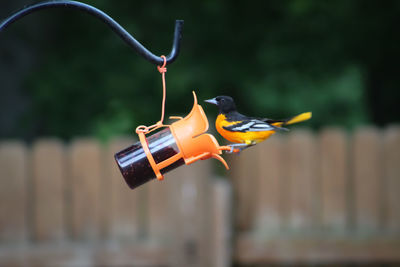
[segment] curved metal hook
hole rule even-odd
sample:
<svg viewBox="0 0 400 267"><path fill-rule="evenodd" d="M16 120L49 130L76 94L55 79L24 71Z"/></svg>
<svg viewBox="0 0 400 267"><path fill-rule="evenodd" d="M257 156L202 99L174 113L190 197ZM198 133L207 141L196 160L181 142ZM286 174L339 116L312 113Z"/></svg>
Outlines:
<svg viewBox="0 0 400 267"><path fill-rule="evenodd" d="M154 64L161 65L165 62L161 57L153 54L140 43L119 24L107 14L96 8L87 4L75 1L51 1L47 2L43 2L29 6L15 13L1 22L0 25L0 32L17 20L29 14L39 10L58 7L61 8L74 8L85 12L99 19L109 26L112 30L132 48L147 60ZM170 64L176 60L180 50L180 44L182 36L183 25L184 21L182 20L176 20L173 43L170 54L166 58L166 64Z"/></svg>

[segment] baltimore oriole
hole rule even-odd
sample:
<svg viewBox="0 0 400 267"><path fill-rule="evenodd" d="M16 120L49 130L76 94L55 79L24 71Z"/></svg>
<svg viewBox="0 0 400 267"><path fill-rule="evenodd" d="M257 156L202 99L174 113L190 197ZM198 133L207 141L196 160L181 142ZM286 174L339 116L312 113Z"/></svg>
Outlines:
<svg viewBox="0 0 400 267"><path fill-rule="evenodd" d="M210 103L217 105L219 112L215 123L217 131L226 139L237 144L228 145L232 148L230 152L238 152L250 146L252 146L263 141L268 138L278 130L289 130L282 127L284 126L310 119L313 113L309 112L306 112L290 118L281 120L276 120L264 118L249 117L239 113L236 108L233 98L228 96L218 96L212 99L206 100L204 101ZM237 146L237 150L233 148Z"/></svg>

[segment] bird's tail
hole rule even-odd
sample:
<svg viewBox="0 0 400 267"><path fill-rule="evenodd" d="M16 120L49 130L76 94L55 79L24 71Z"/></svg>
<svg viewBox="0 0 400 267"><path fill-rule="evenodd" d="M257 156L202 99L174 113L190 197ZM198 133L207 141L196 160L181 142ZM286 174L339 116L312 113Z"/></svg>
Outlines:
<svg viewBox="0 0 400 267"><path fill-rule="evenodd" d="M305 112L291 118L285 121L283 125L288 125L304 121L310 119L312 116L312 112Z"/></svg>
<svg viewBox="0 0 400 267"><path fill-rule="evenodd" d="M310 119L312 116L312 112L306 112L284 120L269 120L268 122L273 125L279 127L288 125L301 122Z"/></svg>

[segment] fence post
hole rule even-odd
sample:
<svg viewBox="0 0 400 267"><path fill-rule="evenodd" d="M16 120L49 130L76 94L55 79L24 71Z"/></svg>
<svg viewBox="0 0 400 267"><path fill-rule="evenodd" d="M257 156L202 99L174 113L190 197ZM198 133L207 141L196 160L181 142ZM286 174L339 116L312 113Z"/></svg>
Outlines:
<svg viewBox="0 0 400 267"><path fill-rule="evenodd" d="M282 216L281 203L281 197L286 195L287 191L286 189L282 187L282 181L283 171L286 167L283 161L283 146L282 137L278 136L274 136L268 140L258 145L259 147L257 158L258 164L257 177L254 194L256 194L255 208L257 217L255 219L254 227L258 235L262 233L276 232L280 225Z"/></svg>
<svg viewBox="0 0 400 267"><path fill-rule="evenodd" d="M384 192L385 198L386 216L386 228L390 231L398 233L400 232L400 163L400 127L398 124L397 126L393 126L387 129L384 136L385 162L385 188Z"/></svg>
<svg viewBox="0 0 400 267"><path fill-rule="evenodd" d="M285 162L288 171L287 173L288 183L287 187L289 190L288 207L289 217L288 226L293 229L301 231L306 230L311 230L318 216L317 212L319 208L317 206L320 202L320 194L318 177L316 177L316 169L318 165L316 153L316 148L313 136L308 130L294 130L288 137L285 150L287 154L287 158Z"/></svg>
<svg viewBox="0 0 400 267"><path fill-rule="evenodd" d="M101 228L101 182L103 171L102 167L103 165L101 154L102 152L98 143L91 139L80 139L75 141L71 144L70 151L70 163L69 167L70 173L70 178L69 182L70 188L70 199L72 236L76 240L81 240L94 241L99 239Z"/></svg>
<svg viewBox="0 0 400 267"><path fill-rule="evenodd" d="M212 220L212 229L211 233L212 247L212 258L213 258L211 266L218 267L227 267L232 265L232 257L233 225L232 221L233 217L232 210L232 190L231 185L228 180L222 179L215 179L212 183L212 213L210 213Z"/></svg>
<svg viewBox="0 0 400 267"><path fill-rule="evenodd" d="M0 243L8 245L5 248L13 248L9 254L6 253L0 256L0 265L5 266L27 266L25 251L20 249L27 244L29 219L28 216L28 192L29 188L27 176L28 176L28 154L25 145L20 142L14 141L4 141L0 143L0 178L1 182L0 191Z"/></svg>
<svg viewBox="0 0 400 267"><path fill-rule="evenodd" d="M353 180L355 211L355 225L359 231L369 231L377 230L379 227L381 222L382 200L381 192L382 188L381 178L382 170L381 166L382 154L380 138L379 133L376 128L369 127L367 128L361 128L356 131L353 137L353 154L354 182Z"/></svg>
<svg viewBox="0 0 400 267"><path fill-rule="evenodd" d="M230 166L229 175L231 178L234 185L234 199L236 207L235 208L235 228L241 231L248 231L254 223L255 207L257 187L257 182L258 168L259 160L258 160L260 148L261 147L256 146L248 148L239 154L234 154L227 157Z"/></svg>
<svg viewBox="0 0 400 267"><path fill-rule="evenodd" d="M65 178L65 158L63 146L58 140L50 140L46 139L37 141L32 148L32 175L33 207L33 224L34 228L33 236L36 241L45 241L60 242L65 236L65 197L66 195L64 182Z"/></svg>
<svg viewBox="0 0 400 267"><path fill-rule="evenodd" d="M0 187L0 241L10 243L20 243L26 240L27 236L27 189L28 191L27 182L28 167L27 154L27 149L21 142L5 141L0 144L0 177L2 185Z"/></svg>
<svg viewBox="0 0 400 267"><path fill-rule="evenodd" d="M347 219L348 183L348 175L349 171L348 164L349 158L347 141L345 133L341 130L336 128L329 128L322 131L319 138L320 169L321 180L322 198L321 222L324 230L337 231L344 231L346 227Z"/></svg>

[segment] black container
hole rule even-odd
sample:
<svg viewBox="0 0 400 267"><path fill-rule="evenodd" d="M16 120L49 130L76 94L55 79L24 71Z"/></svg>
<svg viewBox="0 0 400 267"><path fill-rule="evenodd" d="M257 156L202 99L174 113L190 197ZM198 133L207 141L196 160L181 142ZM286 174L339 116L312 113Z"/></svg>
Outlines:
<svg viewBox="0 0 400 267"><path fill-rule="evenodd" d="M129 187L133 189L157 177L156 176L139 141L131 146L115 154L115 159L124 178ZM152 135L147 138L149 149L156 163L157 164L179 153L179 149L173 136L169 128L166 128ZM184 164L185 162L183 158L180 159L159 171L163 174Z"/></svg>

